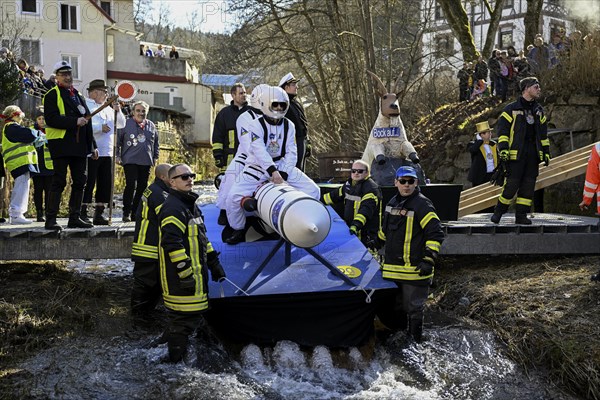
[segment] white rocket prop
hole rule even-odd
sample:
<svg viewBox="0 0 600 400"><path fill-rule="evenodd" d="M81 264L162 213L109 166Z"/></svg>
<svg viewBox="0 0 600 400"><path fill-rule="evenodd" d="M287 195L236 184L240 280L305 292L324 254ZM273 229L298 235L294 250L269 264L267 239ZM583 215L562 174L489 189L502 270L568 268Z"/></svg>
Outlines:
<svg viewBox="0 0 600 400"><path fill-rule="evenodd" d="M285 240L300 248L308 248L316 246L322 242L328 235L331 227L331 220L328 210L321 202L286 184L277 185L269 182L262 185L256 192L255 197L257 201L257 215Z"/></svg>

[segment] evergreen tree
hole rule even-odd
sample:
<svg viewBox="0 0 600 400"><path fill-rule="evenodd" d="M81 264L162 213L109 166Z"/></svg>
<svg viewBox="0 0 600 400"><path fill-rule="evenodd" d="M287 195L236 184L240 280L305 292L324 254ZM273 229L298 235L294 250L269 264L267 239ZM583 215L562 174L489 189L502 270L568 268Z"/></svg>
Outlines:
<svg viewBox="0 0 600 400"><path fill-rule="evenodd" d="M0 112L8 105L12 104L19 96L21 92L21 86L18 68L14 62L7 59L3 60L0 60Z"/></svg>

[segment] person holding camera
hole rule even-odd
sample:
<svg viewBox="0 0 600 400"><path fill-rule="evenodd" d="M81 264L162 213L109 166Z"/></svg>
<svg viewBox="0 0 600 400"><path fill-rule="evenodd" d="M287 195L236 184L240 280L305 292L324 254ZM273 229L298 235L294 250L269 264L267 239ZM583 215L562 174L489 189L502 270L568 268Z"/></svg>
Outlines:
<svg viewBox="0 0 600 400"><path fill-rule="evenodd" d="M372 250L376 250L377 244L377 236L380 228L382 195L379 186L371 177L369 173L369 166L364 160L356 160L352 165L350 178L342 186L327 193L322 196L322 202L327 205L331 205L344 202L344 214L343 218L349 227L350 234L358 236L363 244Z"/></svg>

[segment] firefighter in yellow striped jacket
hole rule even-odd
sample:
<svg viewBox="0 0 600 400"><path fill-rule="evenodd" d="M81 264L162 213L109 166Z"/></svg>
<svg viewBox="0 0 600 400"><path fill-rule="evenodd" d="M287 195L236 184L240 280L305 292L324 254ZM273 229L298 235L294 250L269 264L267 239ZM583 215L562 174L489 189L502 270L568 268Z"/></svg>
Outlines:
<svg viewBox="0 0 600 400"><path fill-rule="evenodd" d="M177 164L169 170L170 187L168 196L159 214L160 234L159 256L160 260L160 274L164 303L169 312L170 321L166 333L170 362L177 362L182 360L187 350L188 336L201 324L203 312L208 309L208 290L207 277L209 268L213 281L220 281L225 278L225 273L219 261L217 253L208 240L202 214L195 203L199 196L192 191L195 175L186 164Z"/></svg>
<svg viewBox="0 0 600 400"><path fill-rule="evenodd" d="M370 177L368 164L364 161L360 160L356 160L352 165L351 172L351 177L341 186L327 193L322 196L322 202L327 205L332 205L337 203L344 202L344 213L343 217L349 228L350 234L358 236L365 246L375 250L378 232L380 228L382 194L380 189L376 182Z"/></svg>
<svg viewBox="0 0 600 400"><path fill-rule="evenodd" d="M131 258L134 262L133 275L133 285L131 297L131 311L135 322L150 322L151 314L161 297L161 291L159 271L159 254L158 250L159 238L159 232L158 215L168 194L169 184L168 171L172 166L168 164L158 164L155 169L155 180L144 192L136 212L136 221Z"/></svg>
<svg viewBox="0 0 600 400"><path fill-rule="evenodd" d="M444 237L444 233L432 202L421 193L418 187L417 173L413 167L404 166L397 169L395 185L399 193L390 200L385 209L379 238L386 243L384 251L383 278L394 281L399 288L394 307L395 329L404 330L408 327L408 334L419 343L422 339L424 305L428 295L429 286L434 274L434 268Z"/></svg>
<svg viewBox="0 0 600 400"><path fill-rule="evenodd" d="M505 165L508 173L503 189L491 218L492 222L498 224L503 214L507 211L512 199L516 194L515 219L516 224L531 225L532 221L527 217L532 205L536 180L539 173L539 163L543 161L547 167L550 161L549 142L547 135L547 120L542 107L536 100L541 96L541 87L536 77L529 77L521 80L519 84L521 95L516 101L506 106L498 121L496 129L499 136L497 148L500 158Z"/></svg>

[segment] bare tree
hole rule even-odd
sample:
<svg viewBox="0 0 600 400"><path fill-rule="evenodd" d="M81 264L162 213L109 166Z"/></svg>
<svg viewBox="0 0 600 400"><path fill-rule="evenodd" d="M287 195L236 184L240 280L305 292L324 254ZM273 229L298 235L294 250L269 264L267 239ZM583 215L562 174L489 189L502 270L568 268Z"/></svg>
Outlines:
<svg viewBox="0 0 600 400"><path fill-rule="evenodd" d="M540 19L541 14L544 1L542 0L527 0L527 10L524 18L525 32L523 48L526 48L529 44L533 44L535 35L539 33Z"/></svg>
<svg viewBox="0 0 600 400"><path fill-rule="evenodd" d="M467 13L461 0L437 0L443 11L445 18L461 47L464 61L470 61L474 60L479 56L479 52L476 49Z"/></svg>

